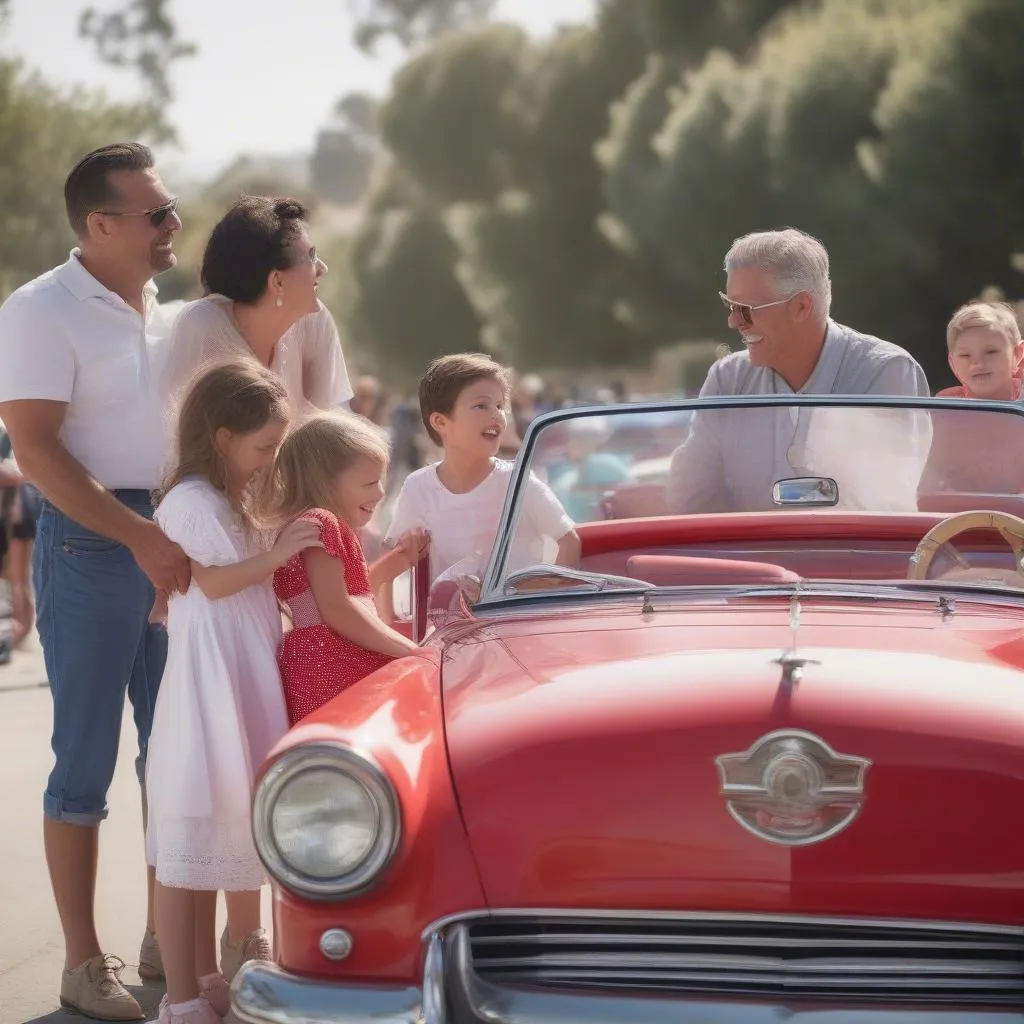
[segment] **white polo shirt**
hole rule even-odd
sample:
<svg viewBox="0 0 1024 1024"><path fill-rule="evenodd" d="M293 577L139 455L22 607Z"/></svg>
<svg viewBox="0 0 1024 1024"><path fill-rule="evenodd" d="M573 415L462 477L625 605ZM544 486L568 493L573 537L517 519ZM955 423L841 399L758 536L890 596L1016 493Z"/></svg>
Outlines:
<svg viewBox="0 0 1024 1024"><path fill-rule="evenodd" d="M68 261L16 290L0 307L0 402L24 399L52 400L68 404L60 439L70 453L103 487L152 489L158 485L168 443L158 380L169 327L156 300L157 286L150 281L145 288L145 318L93 277L78 260L78 250L73 250Z"/></svg>

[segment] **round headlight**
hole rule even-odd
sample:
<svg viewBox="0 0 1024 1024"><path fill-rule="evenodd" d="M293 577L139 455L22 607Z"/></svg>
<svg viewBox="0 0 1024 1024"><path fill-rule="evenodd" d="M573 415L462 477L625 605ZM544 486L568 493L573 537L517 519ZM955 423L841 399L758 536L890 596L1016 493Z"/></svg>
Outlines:
<svg viewBox="0 0 1024 1024"><path fill-rule="evenodd" d="M286 753L267 771L256 792L253 811L254 836L259 855L270 874L282 884L307 897L325 899L354 894L367 888L387 865L397 845L400 829L397 801L389 780L372 760L340 745L318 744L294 748Z"/></svg>

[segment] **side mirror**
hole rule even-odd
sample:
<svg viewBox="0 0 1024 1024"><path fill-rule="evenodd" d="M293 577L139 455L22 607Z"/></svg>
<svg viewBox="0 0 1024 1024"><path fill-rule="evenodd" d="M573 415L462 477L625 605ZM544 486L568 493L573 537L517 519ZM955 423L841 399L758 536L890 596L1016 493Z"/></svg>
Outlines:
<svg viewBox="0 0 1024 1024"><path fill-rule="evenodd" d="M839 487L834 479L817 477L798 477L776 481L773 486L772 495L774 505L782 507L834 507L839 501Z"/></svg>

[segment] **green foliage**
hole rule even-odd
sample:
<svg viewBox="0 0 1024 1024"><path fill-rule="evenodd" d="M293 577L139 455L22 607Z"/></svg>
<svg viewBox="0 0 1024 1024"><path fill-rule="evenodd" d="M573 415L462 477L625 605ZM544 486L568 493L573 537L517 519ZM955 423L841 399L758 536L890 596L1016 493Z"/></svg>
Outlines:
<svg viewBox="0 0 1024 1024"><path fill-rule="evenodd" d="M644 55L637 37L624 33L611 17L596 25L568 31L547 46L532 53L517 84L517 108L523 112L525 145L513 170L516 184L502 191L493 202L454 207L449 220L461 249L459 276L488 326L484 335L488 346L516 365L574 366L589 363L626 363L646 352L632 325L620 315L628 285L628 265L596 228L602 204L600 177L592 149L607 128L609 104L641 69Z"/></svg>
<svg viewBox="0 0 1024 1024"><path fill-rule="evenodd" d="M355 21L355 41L360 48L369 53L381 39L391 39L407 47L432 39L451 30L485 18L493 9L496 0L349 0L349 9Z"/></svg>
<svg viewBox="0 0 1024 1024"><path fill-rule="evenodd" d="M897 224L901 246L891 254L884 249L884 232L876 228L874 239L885 258L877 262L870 290L854 297L869 318L920 354L927 370L936 377L946 369L941 337L951 309L991 285L1012 296L1020 293L1020 278L1011 259L1024 245L1024 67L1019 45L1024 36L1024 6L1011 0L958 0L943 6L926 6L903 41L900 63L877 104L878 138L864 148L861 155L881 198L877 218Z"/></svg>
<svg viewBox="0 0 1024 1024"><path fill-rule="evenodd" d="M316 146L310 162L310 174L313 189L317 195L328 201L340 204L350 204L356 202L365 190L375 158L373 151L360 143L350 132L335 128L324 128L318 135Z"/></svg>
<svg viewBox="0 0 1024 1024"><path fill-rule="evenodd" d="M154 110L147 104L128 105L111 103L101 95L83 90L61 91L25 70L17 61L0 61L0 260L0 298L44 270L66 260L75 239L66 220L62 199L64 178L81 155L114 139L153 139Z"/></svg>
<svg viewBox="0 0 1024 1024"><path fill-rule="evenodd" d="M368 143L379 138L379 120L380 102L374 97L364 92L346 93L339 99L334 110L335 117L348 132Z"/></svg>
<svg viewBox="0 0 1024 1024"><path fill-rule="evenodd" d="M392 95L380 111L381 138L400 163L440 203L492 199L513 182L513 167L519 161L525 141L525 112L518 102L521 94L517 91L531 51L528 36L516 27L497 24L472 29L440 39L435 45L406 64L395 77Z"/></svg>
<svg viewBox="0 0 1024 1024"><path fill-rule="evenodd" d="M910 347L936 381L943 377L942 327L955 306L991 283L1012 291L1016 282L1009 258L1024 243L1024 67L1017 46L1024 33L1024 5L1008 0L826 0L825 4L791 12L771 25L747 63L713 50L698 69L682 72L664 58L653 61L617 110L601 154L609 212L603 222L608 235L631 259L644 265L659 295L673 285L677 300L674 311L655 301L648 314L668 332L691 337L726 331L713 293L721 281L721 259L733 238L747 231L794 224L823 238L832 255L836 317Z"/></svg>
<svg viewBox="0 0 1024 1024"><path fill-rule="evenodd" d="M155 108L163 112L172 101L171 70L175 61L195 55L196 47L178 38L175 24L167 10L172 0L132 0L119 10L103 12L90 6L80 15L79 34L94 43L100 59L113 66L131 68L140 76L149 100Z"/></svg>
<svg viewBox="0 0 1024 1024"><path fill-rule="evenodd" d="M348 337L382 379L393 382L405 380L418 373L429 359L448 352L480 348L480 322L453 272L458 254L442 217L399 170L389 169L370 201L371 214L352 240L349 264L353 288L343 311Z"/></svg>
<svg viewBox="0 0 1024 1024"><path fill-rule="evenodd" d="M671 56L686 63L700 63L711 49L722 48L741 56L757 41L758 34L783 11L814 6L816 0L606 0L606 7L617 7L627 13L642 36L649 52Z"/></svg>

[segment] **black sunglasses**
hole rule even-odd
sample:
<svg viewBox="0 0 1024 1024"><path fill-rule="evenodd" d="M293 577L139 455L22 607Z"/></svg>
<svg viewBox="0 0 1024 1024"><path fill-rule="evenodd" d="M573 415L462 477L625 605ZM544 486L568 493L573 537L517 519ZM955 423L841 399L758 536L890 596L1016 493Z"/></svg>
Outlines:
<svg viewBox="0 0 1024 1024"><path fill-rule="evenodd" d="M159 228L170 215L176 212L179 201L176 197L159 206L141 211L108 211L100 210L95 212L105 216L144 217L148 218L152 228Z"/></svg>

